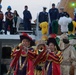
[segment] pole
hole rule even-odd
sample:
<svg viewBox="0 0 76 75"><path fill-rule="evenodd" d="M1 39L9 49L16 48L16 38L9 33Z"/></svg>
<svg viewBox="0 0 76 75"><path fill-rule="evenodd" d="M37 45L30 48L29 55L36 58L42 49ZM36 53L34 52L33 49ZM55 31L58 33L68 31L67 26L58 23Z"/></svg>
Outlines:
<svg viewBox="0 0 76 75"><path fill-rule="evenodd" d="M37 17L36 26L36 30L37 40L39 36L39 24L38 15L37 13Z"/></svg>
<svg viewBox="0 0 76 75"><path fill-rule="evenodd" d="M52 32L51 28L51 24L50 13L48 11L48 35Z"/></svg>

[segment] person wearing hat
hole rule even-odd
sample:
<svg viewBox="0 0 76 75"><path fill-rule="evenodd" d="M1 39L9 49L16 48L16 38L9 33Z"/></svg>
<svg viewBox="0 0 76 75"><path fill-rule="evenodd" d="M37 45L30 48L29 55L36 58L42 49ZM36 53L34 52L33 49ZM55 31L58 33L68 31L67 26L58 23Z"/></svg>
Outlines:
<svg viewBox="0 0 76 75"><path fill-rule="evenodd" d="M51 22L58 19L59 12L57 8L56 8L54 3L53 2L52 7L53 8L49 9L49 14Z"/></svg>
<svg viewBox="0 0 76 75"><path fill-rule="evenodd" d="M10 30L10 34L13 34L13 13L10 11L12 10L11 6L8 6L7 8L7 12L5 12L5 34L7 34L8 28L9 26L10 28L9 27Z"/></svg>
<svg viewBox="0 0 76 75"><path fill-rule="evenodd" d="M62 51L63 59L62 63L61 64L61 69L62 75L74 75L75 69L74 65L75 67L76 64L76 60L75 62L76 58L76 55L75 57L76 53L75 50L73 46L74 45L71 45L67 35L66 34L62 34L60 37L60 47Z"/></svg>
<svg viewBox="0 0 76 75"><path fill-rule="evenodd" d="M72 19L73 18L64 16L62 17L58 20L58 24L60 25L61 33L67 33L69 31L67 30L72 30L72 26L73 27L71 23L72 23Z"/></svg>
<svg viewBox="0 0 76 75"><path fill-rule="evenodd" d="M34 43L31 37L25 33L22 33L22 35L20 35L20 44L15 48L14 49L12 55L13 59L10 64L10 68L7 74L9 75L10 74L10 70L14 69L14 74L12 75L25 75L29 72L27 72L29 67L26 66L28 65L32 66L30 65L31 63L29 62L31 62L27 57L28 50L32 51L31 46L35 44ZM31 75L33 75L32 73Z"/></svg>
<svg viewBox="0 0 76 75"><path fill-rule="evenodd" d="M60 19L60 17L67 16L65 17L70 17L70 15L66 12L64 11L64 7L60 7L60 10L58 19Z"/></svg>
<svg viewBox="0 0 76 75"><path fill-rule="evenodd" d="M55 34L50 34L51 39L52 38L55 38L57 42L57 44L59 44L60 38Z"/></svg>
<svg viewBox="0 0 76 75"><path fill-rule="evenodd" d="M45 22L48 22L48 13L46 11L47 8L45 7L43 7L43 11L39 13L39 23L47 21Z"/></svg>
<svg viewBox="0 0 76 75"><path fill-rule="evenodd" d="M1 32L2 28L2 24L4 16L2 11L1 8L2 10L2 5L0 3L0 34L2 31Z"/></svg>
<svg viewBox="0 0 76 75"><path fill-rule="evenodd" d="M50 38L47 40L48 50L48 55L46 65L46 75L61 75L60 63L62 62L62 52L61 52L59 47L55 39L56 38Z"/></svg>
<svg viewBox="0 0 76 75"><path fill-rule="evenodd" d="M67 33L63 33L60 37L59 46L62 51L64 48L64 44L63 39L66 39L67 43L69 43L69 40L67 35L65 34Z"/></svg>

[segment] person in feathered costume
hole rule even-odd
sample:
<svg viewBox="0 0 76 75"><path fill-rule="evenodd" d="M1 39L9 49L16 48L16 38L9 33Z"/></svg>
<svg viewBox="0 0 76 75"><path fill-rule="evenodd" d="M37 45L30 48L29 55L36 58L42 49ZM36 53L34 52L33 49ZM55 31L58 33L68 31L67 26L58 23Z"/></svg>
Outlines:
<svg viewBox="0 0 76 75"><path fill-rule="evenodd" d="M41 24L39 25L42 31L42 33L43 35L48 34L48 23L46 22L41 22L43 23L39 23Z"/></svg>
<svg viewBox="0 0 76 75"><path fill-rule="evenodd" d="M75 16L73 20L73 33L76 34L76 13Z"/></svg>
<svg viewBox="0 0 76 75"><path fill-rule="evenodd" d="M61 32L64 33L68 32L68 24L72 22L72 19L70 17L68 18L64 16L65 17L61 17L58 22L58 23L61 27Z"/></svg>
<svg viewBox="0 0 76 75"><path fill-rule="evenodd" d="M73 34L73 26L74 28L73 24L73 20L72 22L68 24L68 32L69 36L71 34Z"/></svg>
<svg viewBox="0 0 76 75"><path fill-rule="evenodd" d="M58 21L56 20L55 19L52 23L52 32L53 34L57 34L58 32Z"/></svg>
<svg viewBox="0 0 76 75"><path fill-rule="evenodd" d="M72 22L68 25L69 31L68 30L69 34L70 34L74 35L76 32L76 14Z"/></svg>

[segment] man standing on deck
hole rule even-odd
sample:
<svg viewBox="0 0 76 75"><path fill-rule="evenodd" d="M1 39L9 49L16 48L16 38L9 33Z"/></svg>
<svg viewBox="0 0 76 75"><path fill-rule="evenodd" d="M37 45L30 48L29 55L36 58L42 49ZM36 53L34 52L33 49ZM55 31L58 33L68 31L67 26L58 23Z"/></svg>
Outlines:
<svg viewBox="0 0 76 75"><path fill-rule="evenodd" d="M26 4L25 9L23 12L23 20L24 30L31 30L31 22L32 16L30 12L29 10L28 12L28 6Z"/></svg>

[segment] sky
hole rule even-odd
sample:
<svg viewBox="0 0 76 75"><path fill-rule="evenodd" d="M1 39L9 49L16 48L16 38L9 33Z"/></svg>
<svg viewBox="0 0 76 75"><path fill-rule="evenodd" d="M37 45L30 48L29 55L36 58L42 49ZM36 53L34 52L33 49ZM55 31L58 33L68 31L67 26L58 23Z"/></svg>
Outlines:
<svg viewBox="0 0 76 75"><path fill-rule="evenodd" d="M6 10L7 12L7 7L10 5L12 8L12 12L15 10L17 10L18 13L21 18L23 18L23 14L24 6L27 5L28 6L28 10L31 12L33 20L32 18L32 22L37 18L37 14L43 10L43 7L47 7L47 11L51 8L51 4L54 3L57 5L59 1L60 3L60 0L2 0L2 4L1 2L2 6L2 10L5 15Z"/></svg>

